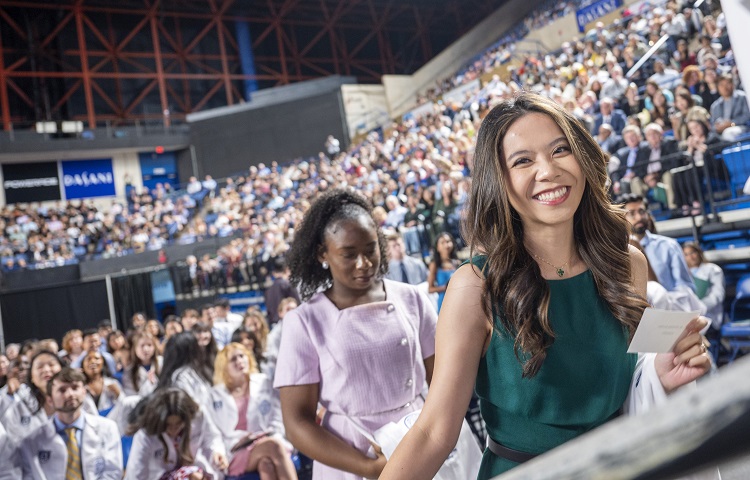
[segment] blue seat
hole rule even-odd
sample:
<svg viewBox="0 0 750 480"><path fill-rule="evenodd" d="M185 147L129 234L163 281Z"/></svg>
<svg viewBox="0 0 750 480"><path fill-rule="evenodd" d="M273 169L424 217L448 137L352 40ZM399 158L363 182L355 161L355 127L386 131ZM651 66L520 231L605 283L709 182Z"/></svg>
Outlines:
<svg viewBox="0 0 750 480"><path fill-rule="evenodd" d="M732 194L732 198L738 198L738 192L741 192L745 182L750 175L750 144L746 143L741 145L722 149L722 156L730 174L731 180L730 189Z"/></svg>
<svg viewBox="0 0 750 480"><path fill-rule="evenodd" d="M734 361L742 348L750 347L750 319L737 319L737 305L750 303L750 275L744 275L738 281L736 285L736 293L735 298L732 302L730 310L730 322L722 326L721 333L722 339L729 343L729 353L728 364Z"/></svg>

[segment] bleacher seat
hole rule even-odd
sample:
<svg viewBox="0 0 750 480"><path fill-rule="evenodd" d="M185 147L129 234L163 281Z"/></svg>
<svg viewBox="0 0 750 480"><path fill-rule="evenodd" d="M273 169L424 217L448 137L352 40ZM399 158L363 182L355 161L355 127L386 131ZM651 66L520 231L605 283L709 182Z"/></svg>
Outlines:
<svg viewBox="0 0 750 480"><path fill-rule="evenodd" d="M750 143L746 143L741 145L722 149L722 156L730 174L731 182L731 188L732 198L737 198L742 191L745 183L750 176Z"/></svg>
<svg viewBox="0 0 750 480"><path fill-rule="evenodd" d="M721 339L729 345L729 357L726 362L730 363L734 361L742 348L746 348L750 347L750 319L738 318L738 304L750 304L750 275L745 275L737 281L735 298L731 304L730 315L730 322L721 327Z"/></svg>

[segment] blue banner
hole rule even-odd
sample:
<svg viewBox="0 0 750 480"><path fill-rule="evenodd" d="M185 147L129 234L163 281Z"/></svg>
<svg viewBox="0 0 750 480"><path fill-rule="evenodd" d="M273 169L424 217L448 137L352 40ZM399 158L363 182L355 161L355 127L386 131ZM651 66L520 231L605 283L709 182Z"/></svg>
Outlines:
<svg viewBox="0 0 750 480"><path fill-rule="evenodd" d="M587 24L595 21L601 17L610 13L616 10L623 5L623 0L599 0L577 10L576 16L579 32L583 33Z"/></svg>
<svg viewBox="0 0 750 480"><path fill-rule="evenodd" d="M62 161L62 176L65 195L66 199L76 199L109 196L114 196L116 193L112 163L112 159L98 159L94 160Z"/></svg>

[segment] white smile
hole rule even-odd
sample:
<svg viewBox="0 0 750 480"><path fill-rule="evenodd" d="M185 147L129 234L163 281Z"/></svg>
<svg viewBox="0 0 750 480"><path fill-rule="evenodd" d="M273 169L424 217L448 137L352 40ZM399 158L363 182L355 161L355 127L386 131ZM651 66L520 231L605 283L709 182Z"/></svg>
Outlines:
<svg viewBox="0 0 750 480"><path fill-rule="evenodd" d="M568 191L570 187L560 187L559 189L551 191L544 192L536 195L533 197L541 201L548 202L556 200L563 197Z"/></svg>

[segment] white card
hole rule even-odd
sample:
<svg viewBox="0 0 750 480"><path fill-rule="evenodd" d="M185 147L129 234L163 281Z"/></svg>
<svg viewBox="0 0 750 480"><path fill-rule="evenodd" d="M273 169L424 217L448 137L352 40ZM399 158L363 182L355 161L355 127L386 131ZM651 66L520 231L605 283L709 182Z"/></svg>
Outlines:
<svg viewBox="0 0 750 480"><path fill-rule="evenodd" d="M671 351L689 322L699 316L700 312L669 311L651 308L646 308L638 327L628 349L628 353L667 353Z"/></svg>

